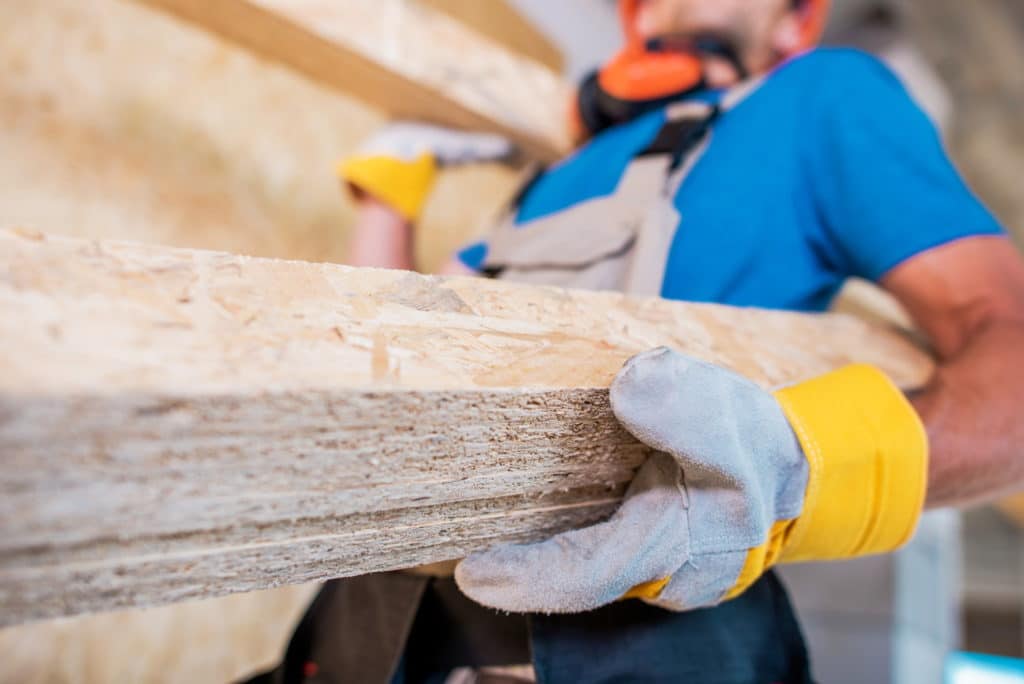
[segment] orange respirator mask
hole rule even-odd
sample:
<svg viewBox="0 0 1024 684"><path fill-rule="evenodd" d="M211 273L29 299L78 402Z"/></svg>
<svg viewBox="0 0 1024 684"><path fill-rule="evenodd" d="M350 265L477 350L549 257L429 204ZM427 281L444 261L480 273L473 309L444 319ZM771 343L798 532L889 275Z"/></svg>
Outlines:
<svg viewBox="0 0 1024 684"><path fill-rule="evenodd" d="M735 44L726 36L712 34L674 35L646 39L636 31L636 19L642 0L619 0L619 11L625 37L625 46L608 64L585 79L577 94L574 120L580 139L585 139L611 126L625 122L706 87L704 61L710 57L724 59L732 65L741 79L748 75ZM813 47L820 38L827 15L829 0L793 0L795 9L801 13L802 21L800 41L794 53Z"/></svg>

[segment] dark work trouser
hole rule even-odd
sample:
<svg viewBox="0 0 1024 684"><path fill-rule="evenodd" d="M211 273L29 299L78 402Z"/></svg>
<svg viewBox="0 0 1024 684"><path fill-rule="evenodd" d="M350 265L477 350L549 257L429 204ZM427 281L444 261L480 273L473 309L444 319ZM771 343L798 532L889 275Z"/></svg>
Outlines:
<svg viewBox="0 0 1024 684"><path fill-rule="evenodd" d="M274 684L357 682L361 684L418 684L440 681L454 667L518 664L532 661L541 684L637 682L649 683L692 682L703 684L804 683L811 681L805 646L784 588L771 572L738 598L717 607L676 614L633 600L619 602L595 611L576 615L507 615L481 607L462 595L452 580L416 576L402 573L386 573L328 582L297 627L281 667L253 681Z"/></svg>

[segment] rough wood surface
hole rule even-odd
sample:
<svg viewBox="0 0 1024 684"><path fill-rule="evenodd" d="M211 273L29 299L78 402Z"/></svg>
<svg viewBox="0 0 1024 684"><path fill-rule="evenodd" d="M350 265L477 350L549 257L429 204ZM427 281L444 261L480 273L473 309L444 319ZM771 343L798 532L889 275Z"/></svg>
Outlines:
<svg viewBox="0 0 1024 684"><path fill-rule="evenodd" d="M568 92L557 74L539 63L517 54L437 10L406 0L222 0L139 0L234 41L264 57L297 70L326 85L351 94L395 116L427 120L463 128L493 130L515 140L526 153L544 161L554 161L570 148L564 115L551 116L559 102L568 102Z"/></svg>
<svg viewBox="0 0 1024 684"><path fill-rule="evenodd" d="M767 386L800 380L854 360L879 364L903 387L919 386L932 371L929 359L893 332L844 316L814 316L513 285L485 280L430 278L402 272L270 260L126 243L91 242L9 231L0 233L0 587L1 623L229 593L450 559L501 540L526 539L597 520L610 512L646 451L618 426L608 408L606 388L623 360L662 343L730 367Z"/></svg>

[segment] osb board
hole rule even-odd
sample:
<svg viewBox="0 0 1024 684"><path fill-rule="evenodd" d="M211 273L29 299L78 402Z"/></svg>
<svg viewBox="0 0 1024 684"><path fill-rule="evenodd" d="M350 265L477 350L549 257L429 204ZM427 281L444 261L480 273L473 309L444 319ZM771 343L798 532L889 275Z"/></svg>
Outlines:
<svg viewBox="0 0 1024 684"><path fill-rule="evenodd" d="M334 89L345 92L397 118L415 118L455 127L497 132L514 141L529 157L552 163L568 151L570 143L567 121L562 109L571 92L560 76L540 63L516 53L444 13L412 0L245 0L139 0L153 7L162 9L198 27L223 36L269 60L285 65Z"/></svg>
<svg viewBox="0 0 1024 684"><path fill-rule="evenodd" d="M402 271L249 257L128 242L82 240L17 229L0 231L0 291L8 314L0 319L0 357L10 370L0 377L0 390L8 397L69 396L75 393L117 397L133 392L251 393L300 390L519 390L606 389L625 359L662 344L725 366L768 388L809 378L855 360L879 366L902 388L921 387L933 370L932 359L893 330L840 314L809 314L527 285L480 278L438 278Z"/></svg>
<svg viewBox="0 0 1024 684"><path fill-rule="evenodd" d="M259 61L242 50L133 3L116 0L40 0L32 3L0 2L0 168L0 223L88 237L111 237L308 260L342 261L354 214L333 173L334 164L385 123L381 116L355 101L327 91L288 70ZM475 234L513 189L515 173L503 168L490 167L445 174L427 210L417 245L420 266L432 270Z"/></svg>
<svg viewBox="0 0 1024 684"><path fill-rule="evenodd" d="M534 539L600 519L612 511L646 451L611 417L606 388L627 357L662 344L733 369L767 387L795 382L855 361L878 365L903 387L921 387L933 369L927 356L893 332L853 318L683 303L465 278L437 279L404 272L260 259L126 243L97 243L18 231L0 236L0 364L8 368L0 384L0 582L1 620L9 622L208 596L443 561L504 541Z"/></svg>

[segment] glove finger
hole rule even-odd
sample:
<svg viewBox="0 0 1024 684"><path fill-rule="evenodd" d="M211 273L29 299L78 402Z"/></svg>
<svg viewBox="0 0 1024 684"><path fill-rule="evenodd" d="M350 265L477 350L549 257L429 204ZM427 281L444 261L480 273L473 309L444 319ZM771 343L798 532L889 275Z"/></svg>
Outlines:
<svg viewBox="0 0 1024 684"><path fill-rule="evenodd" d="M666 587L661 591L657 598L646 602L669 610L678 611L690 610L719 604L736 583L746 561L747 553L742 551L702 555L684 564L674 573Z"/></svg>
<svg viewBox="0 0 1024 684"><path fill-rule="evenodd" d="M359 157L387 157L412 163L426 154L441 165L451 165L501 159L511 156L515 148L508 139L495 134L468 132L417 122L395 122L373 136L360 147Z"/></svg>
<svg viewBox="0 0 1024 684"><path fill-rule="evenodd" d="M357 157L387 157L411 163L423 155L433 156L433 141L447 133L446 129L416 122L396 122L388 125L361 145Z"/></svg>
<svg viewBox="0 0 1024 684"><path fill-rule="evenodd" d="M563 533L540 543L505 545L469 556L457 566L455 577L460 588L467 596L484 605L513 612L573 613L590 610L615 601L635 585L668 576L685 561L688 553L688 531L684 496L677 464L665 454L656 454L649 459L637 474L622 506L608 521L584 529Z"/></svg>
<svg viewBox="0 0 1024 684"><path fill-rule="evenodd" d="M684 472L691 501L692 552L699 555L752 548L764 542L778 514L799 511L807 478L808 463L779 404L772 395L735 372L662 348L638 355L625 364L611 385L610 399L613 412L627 430L647 445L675 456Z"/></svg>
<svg viewBox="0 0 1024 684"><path fill-rule="evenodd" d="M610 389L611 407L618 420L632 434L647 445L676 457L687 476L687 484L694 489L705 485L738 487L750 483L750 466L758 464L781 466L787 461L799 461L791 455L801 453L787 419L775 398L751 381L729 370L663 347L632 357L618 373Z"/></svg>
<svg viewBox="0 0 1024 684"><path fill-rule="evenodd" d="M748 409L763 394L768 402L775 401L751 382L728 370L678 353L665 346L632 357L618 373L609 390L612 410L623 426L641 441L658 450L671 454L684 461L699 458L709 451L708 446L714 444L716 452L733 446L726 442L734 436L738 416L735 409L741 406Z"/></svg>
<svg viewBox="0 0 1024 684"><path fill-rule="evenodd" d="M485 161L493 161L510 157L515 147L510 141L502 136L493 134L452 132L450 136L443 140L439 141L434 149L436 157L441 165L454 165Z"/></svg>

